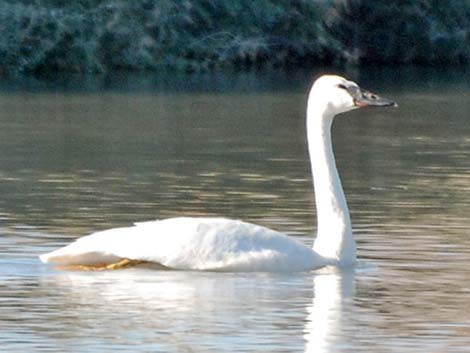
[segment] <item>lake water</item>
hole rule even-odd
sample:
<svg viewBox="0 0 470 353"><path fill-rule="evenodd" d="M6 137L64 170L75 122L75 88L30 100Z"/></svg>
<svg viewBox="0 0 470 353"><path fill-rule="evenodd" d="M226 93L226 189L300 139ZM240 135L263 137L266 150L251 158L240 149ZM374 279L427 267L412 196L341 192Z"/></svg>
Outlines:
<svg viewBox="0 0 470 353"><path fill-rule="evenodd" d="M40 263L36 255L56 248L90 232L142 221L182 215L235 217L283 231L311 245L315 231L315 215L304 127L304 110L311 72L165 77L117 77L106 79L52 79L48 81L29 79L0 83L0 345L5 352L468 352L470 340L470 72L403 71L352 73L359 83L399 102L400 108L356 111L336 118L333 134L337 162L348 200L358 246L358 267L348 271L322 270L314 272L285 274L244 274L161 271L139 268L100 272L59 271Z"/></svg>

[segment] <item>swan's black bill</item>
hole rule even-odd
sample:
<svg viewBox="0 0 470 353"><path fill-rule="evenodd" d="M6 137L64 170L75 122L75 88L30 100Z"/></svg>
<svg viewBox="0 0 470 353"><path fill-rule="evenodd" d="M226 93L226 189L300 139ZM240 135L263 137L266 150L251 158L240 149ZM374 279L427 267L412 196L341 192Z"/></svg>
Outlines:
<svg viewBox="0 0 470 353"><path fill-rule="evenodd" d="M348 85L340 84L336 87L346 90L350 94L354 101L355 106L360 107L374 106L379 107L386 107L390 106L397 107L398 105L396 102L386 98L381 97L369 91L363 90L356 85Z"/></svg>
<svg viewBox="0 0 470 353"><path fill-rule="evenodd" d="M366 91L358 89L353 96L354 102L356 106L361 107L373 106L378 107L390 107L388 106L397 107L397 103L389 99L381 97L376 94Z"/></svg>

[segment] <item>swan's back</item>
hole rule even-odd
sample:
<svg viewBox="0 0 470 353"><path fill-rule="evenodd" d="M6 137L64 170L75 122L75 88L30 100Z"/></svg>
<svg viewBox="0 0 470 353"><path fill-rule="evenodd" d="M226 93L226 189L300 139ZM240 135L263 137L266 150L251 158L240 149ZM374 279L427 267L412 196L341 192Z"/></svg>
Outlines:
<svg viewBox="0 0 470 353"><path fill-rule="evenodd" d="M122 259L129 259L155 263L173 269L227 271L267 271L271 272L311 270L326 265L325 260L304 244L276 231L249 223L221 218L188 218L184 217L140 223L131 227L119 228L98 232L82 238L65 247L41 257L41 261L62 265L90 265L116 262Z"/></svg>

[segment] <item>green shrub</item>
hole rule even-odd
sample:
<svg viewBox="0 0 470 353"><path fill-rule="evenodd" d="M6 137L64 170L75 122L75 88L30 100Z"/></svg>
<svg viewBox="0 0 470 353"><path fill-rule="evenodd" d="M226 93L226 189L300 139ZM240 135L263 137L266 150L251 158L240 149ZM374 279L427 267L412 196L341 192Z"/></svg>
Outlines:
<svg viewBox="0 0 470 353"><path fill-rule="evenodd" d="M14 1L0 0L0 66L3 71L46 72L50 71L103 72L115 70L157 70L163 68L186 70L208 70L216 67L307 66L343 63L362 65L372 63L389 64L468 64L470 56L470 2L453 0L401 0L397 1L333 0L314 1L310 0L193 0L74 0L32 0Z"/></svg>

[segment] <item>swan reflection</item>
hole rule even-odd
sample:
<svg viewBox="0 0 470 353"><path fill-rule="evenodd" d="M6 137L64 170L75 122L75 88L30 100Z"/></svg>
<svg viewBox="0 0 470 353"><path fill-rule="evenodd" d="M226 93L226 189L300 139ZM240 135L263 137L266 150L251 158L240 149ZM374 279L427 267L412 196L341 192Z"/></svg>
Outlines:
<svg viewBox="0 0 470 353"><path fill-rule="evenodd" d="M304 331L304 338L306 342L305 349L305 353L312 353L335 352L334 348L335 342L341 334L341 322L345 313L344 306L345 302L352 298L354 293L354 270L341 271L333 268L319 272L314 278L314 296L311 306L307 307L308 316Z"/></svg>
<svg viewBox="0 0 470 353"><path fill-rule="evenodd" d="M90 344L98 340L103 340L110 345L129 344L144 337L146 344L139 346L138 352L153 351L193 351L196 346L199 352L228 351L246 351L255 352L267 347L272 352L298 351L315 352L331 352L340 329L344 303L353 293L353 273L334 272L330 269L318 272L307 272L295 274L238 274L177 271L157 271L139 268L118 271L86 272L61 272L45 275L41 280L41 288L48 291L55 300L48 307L48 316L52 322L61 322L66 318L66 323L61 326L60 341L81 341L86 337ZM114 332L125 332L125 335L115 335ZM52 338L55 343L57 335Z"/></svg>

